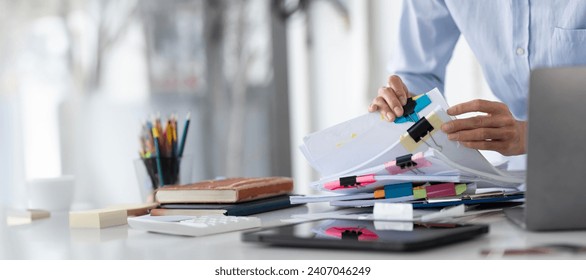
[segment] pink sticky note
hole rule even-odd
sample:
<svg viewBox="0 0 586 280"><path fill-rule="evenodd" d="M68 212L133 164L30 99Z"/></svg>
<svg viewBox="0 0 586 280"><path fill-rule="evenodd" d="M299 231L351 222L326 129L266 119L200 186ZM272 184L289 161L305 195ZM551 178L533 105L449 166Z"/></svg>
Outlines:
<svg viewBox="0 0 586 280"><path fill-rule="evenodd" d="M455 184L453 183L441 183L443 184L438 184L434 185L426 186L427 198L434 198L443 197L456 196Z"/></svg>
<svg viewBox="0 0 586 280"><path fill-rule="evenodd" d="M349 186L341 185L340 180L333 181L325 183L324 185L325 189L332 190L342 189L355 188L365 187L366 186L376 182L376 180L374 174L370 174L370 175L357 176L356 179L356 184L352 186Z"/></svg>

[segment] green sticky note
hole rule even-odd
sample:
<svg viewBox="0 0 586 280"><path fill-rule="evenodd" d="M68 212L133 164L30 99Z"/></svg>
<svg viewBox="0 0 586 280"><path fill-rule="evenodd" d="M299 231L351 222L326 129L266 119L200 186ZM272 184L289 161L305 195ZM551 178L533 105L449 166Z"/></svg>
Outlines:
<svg viewBox="0 0 586 280"><path fill-rule="evenodd" d="M456 195L460 195L466 191L467 187L467 185L465 184L457 184L456 186L455 184Z"/></svg>
<svg viewBox="0 0 586 280"><path fill-rule="evenodd" d="M427 195L425 187L415 187L417 188L413 188L413 193L414 199L423 199L427 197Z"/></svg>

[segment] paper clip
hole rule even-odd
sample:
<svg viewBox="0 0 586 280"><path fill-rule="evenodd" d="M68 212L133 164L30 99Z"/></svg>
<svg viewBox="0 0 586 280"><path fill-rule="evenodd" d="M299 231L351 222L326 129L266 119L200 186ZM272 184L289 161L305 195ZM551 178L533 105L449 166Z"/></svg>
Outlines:
<svg viewBox="0 0 586 280"><path fill-rule="evenodd" d="M419 168L429 167L433 164L430 161L426 160L422 152L413 155L409 154L402 156L396 158L396 160L385 163L385 168L388 173L392 175L400 174L405 172L410 171L417 175L418 174L424 174L426 173Z"/></svg>
<svg viewBox="0 0 586 280"><path fill-rule="evenodd" d="M417 168L417 162L415 162L412 158L412 154L408 154L400 157L397 157L396 162L396 166L400 167L402 169L408 169L415 174L425 174L425 173Z"/></svg>
<svg viewBox="0 0 586 280"><path fill-rule="evenodd" d="M428 147L433 148L432 146L427 143L424 139L425 136L429 135L436 147L440 147L440 152L443 147L436 142L432 134L431 133L434 129L434 128L425 117L423 117L407 130L408 133L416 142L423 141Z"/></svg>
<svg viewBox="0 0 586 280"><path fill-rule="evenodd" d="M324 186L327 190L333 190L353 188L358 188L367 186L376 182L375 176L371 173L370 175L356 176L341 177L339 180L325 183Z"/></svg>
<svg viewBox="0 0 586 280"><path fill-rule="evenodd" d="M403 107L403 112L404 112L402 116L405 117L409 118L411 121L415 122L417 121L413 119L411 115L415 113L415 117L418 118L417 112L415 112L415 107L417 103L411 97L409 98L408 98L406 103Z"/></svg>
<svg viewBox="0 0 586 280"><path fill-rule="evenodd" d="M440 127L442 123L441 119L433 113L432 113L427 116L420 119L407 130L407 133L400 137L400 141L407 150L411 152L415 150L419 145L420 141L429 147L437 149L437 150L442 151L443 147L435 139L432 132L434 131L436 127ZM433 141L434 147L424 139L428 136Z"/></svg>

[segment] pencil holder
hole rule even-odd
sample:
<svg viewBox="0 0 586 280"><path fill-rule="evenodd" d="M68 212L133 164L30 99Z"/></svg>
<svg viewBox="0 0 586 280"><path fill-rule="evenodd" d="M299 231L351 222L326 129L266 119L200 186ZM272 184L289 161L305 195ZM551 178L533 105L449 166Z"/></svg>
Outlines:
<svg viewBox="0 0 586 280"><path fill-rule="evenodd" d="M155 157L138 159L134 161L135 168L140 189L140 193L143 201L147 201L149 196L159 187L166 185L185 184L191 182L192 171L193 167L193 159L189 156L184 156L180 158L171 157L164 157L160 158L161 168L162 173L159 173L159 169L157 165L157 160Z"/></svg>

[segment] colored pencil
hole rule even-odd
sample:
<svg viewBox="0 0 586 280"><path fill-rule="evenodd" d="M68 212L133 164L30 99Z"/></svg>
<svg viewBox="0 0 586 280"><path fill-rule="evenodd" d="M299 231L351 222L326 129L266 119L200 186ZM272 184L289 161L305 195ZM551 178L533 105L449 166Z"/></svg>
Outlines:
<svg viewBox="0 0 586 280"><path fill-rule="evenodd" d="M153 136L155 149L156 153L156 159L157 171L159 175L159 185L162 186L164 185L164 179L162 167L161 162L161 158L159 146L159 132L155 125L155 127L151 127Z"/></svg>
<svg viewBox="0 0 586 280"><path fill-rule="evenodd" d="M184 129L181 140L178 153L178 157L181 158L183 154L184 148L190 122L190 116L191 112L189 112L186 117L185 123L184 125Z"/></svg>

